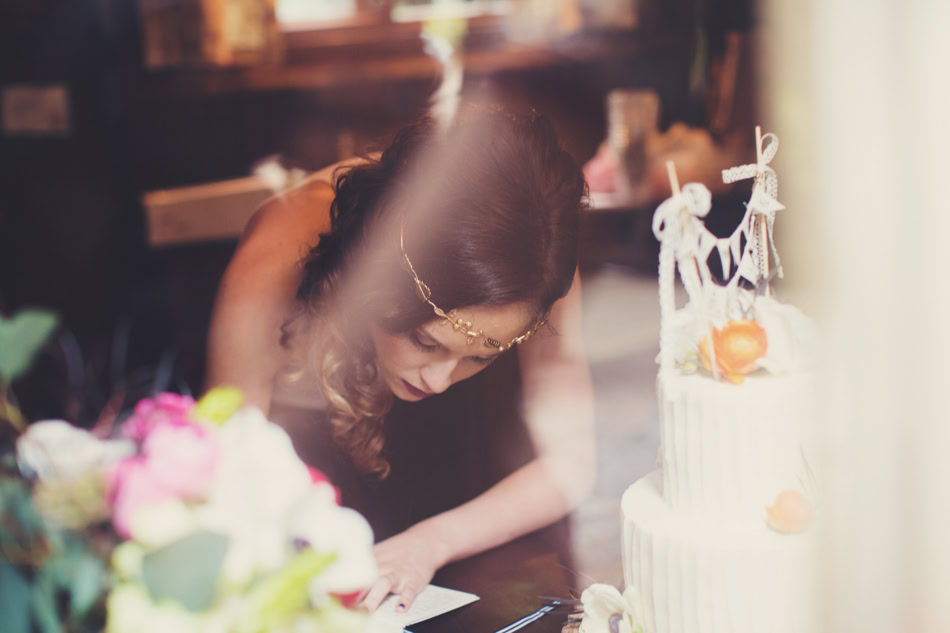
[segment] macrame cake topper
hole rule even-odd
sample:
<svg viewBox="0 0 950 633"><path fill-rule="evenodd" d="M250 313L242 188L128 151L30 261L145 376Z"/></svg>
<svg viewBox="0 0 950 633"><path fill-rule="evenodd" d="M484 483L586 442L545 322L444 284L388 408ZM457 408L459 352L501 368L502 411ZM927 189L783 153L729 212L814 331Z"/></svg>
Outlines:
<svg viewBox="0 0 950 633"><path fill-rule="evenodd" d="M706 261L697 258L697 248L690 248L708 241L705 236L710 234L701 219L707 215L711 208L711 194L703 184L689 183L680 189L673 161L667 161L667 168L673 195L659 206L654 215L652 229L661 246L660 251L659 282L661 317L660 347L661 351L661 372L669 371L674 366L671 318L675 311L674 282L674 268L678 266L680 274L691 300L704 297L703 287L707 282L712 283Z"/></svg>
<svg viewBox="0 0 950 633"><path fill-rule="evenodd" d="M687 182L681 190L672 160L667 165L673 195L658 206L654 215L653 230L661 245L659 275L661 318L661 371L670 371L674 366L673 316L675 312L674 277L677 267L689 298L690 307L708 336L715 325L744 314L751 310L754 295L739 283L743 279L758 291L769 294L769 252L775 261L775 275L782 276L781 265L772 239L775 214L784 207L777 199L777 175L768 165L777 151L778 139L774 134L761 135L761 128L756 127L757 160L755 164L738 166L723 171L723 180L728 183L755 177L752 193L742 220L732 234L723 238L717 237L706 228L703 219L711 210L711 194L703 184ZM715 282L709 266L709 260L714 248L718 253L722 269L722 284ZM712 356L712 371L717 379L716 360Z"/></svg>
<svg viewBox="0 0 950 633"><path fill-rule="evenodd" d="M760 125L755 127L757 160L755 164L737 166L721 171L724 183L730 183L754 177L752 193L747 205L747 211L740 228L748 222L749 233L746 237L751 244L746 268L741 276L757 287L764 287L765 294L770 294L768 283L771 277L769 271L769 257L770 251L775 263L776 275L781 278L783 273L779 256L774 244L773 233L775 216L778 211L785 208L777 199L778 187L778 178L776 173L768 164L776 154L778 147L778 137L771 133L762 136Z"/></svg>

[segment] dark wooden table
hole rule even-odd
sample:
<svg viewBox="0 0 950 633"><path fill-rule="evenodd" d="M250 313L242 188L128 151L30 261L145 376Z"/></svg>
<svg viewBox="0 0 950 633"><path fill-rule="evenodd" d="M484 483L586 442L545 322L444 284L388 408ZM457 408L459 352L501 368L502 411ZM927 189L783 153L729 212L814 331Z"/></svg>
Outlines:
<svg viewBox="0 0 950 633"><path fill-rule="evenodd" d="M433 580L433 584L474 593L481 598L476 602L433 619L408 627L414 633L494 633L535 612L549 602L541 597L576 598L580 593L574 574L562 553L552 543L549 533L538 532L442 569ZM548 613L520 630L526 633L560 633L568 622L569 611L565 608Z"/></svg>

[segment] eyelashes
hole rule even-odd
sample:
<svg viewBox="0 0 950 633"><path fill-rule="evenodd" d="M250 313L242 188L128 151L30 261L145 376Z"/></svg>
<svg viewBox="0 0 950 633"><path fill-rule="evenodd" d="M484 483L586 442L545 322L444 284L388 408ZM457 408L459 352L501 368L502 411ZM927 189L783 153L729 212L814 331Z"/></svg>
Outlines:
<svg viewBox="0 0 950 633"><path fill-rule="evenodd" d="M427 344L422 341L419 337L417 331L411 331L408 336L410 340L415 346L424 351L433 352L439 349L441 346L437 344Z"/></svg>
<svg viewBox="0 0 950 633"><path fill-rule="evenodd" d="M420 339L417 331L414 330L409 332L408 337L411 342L419 349L426 352L436 352L443 347L439 344L427 344ZM474 362L481 365L486 365L490 364L496 359L498 355L492 355L490 356L472 356L466 357Z"/></svg>

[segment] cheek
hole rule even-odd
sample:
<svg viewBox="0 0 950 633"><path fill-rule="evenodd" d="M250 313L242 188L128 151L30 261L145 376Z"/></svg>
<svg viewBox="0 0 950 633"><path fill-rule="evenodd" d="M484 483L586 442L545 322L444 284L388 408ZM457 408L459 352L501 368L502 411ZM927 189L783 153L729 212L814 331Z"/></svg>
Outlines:
<svg viewBox="0 0 950 633"><path fill-rule="evenodd" d="M404 370L413 368L417 365L416 358L418 351L413 344L404 337L386 334L375 338L375 344L378 364L383 368L392 371Z"/></svg>

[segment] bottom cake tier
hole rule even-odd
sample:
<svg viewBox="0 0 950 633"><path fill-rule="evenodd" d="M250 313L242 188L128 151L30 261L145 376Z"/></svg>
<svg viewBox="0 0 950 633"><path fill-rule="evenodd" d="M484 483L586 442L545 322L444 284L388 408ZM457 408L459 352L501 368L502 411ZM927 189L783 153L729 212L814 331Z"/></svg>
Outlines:
<svg viewBox="0 0 950 633"><path fill-rule="evenodd" d="M814 630L814 528L804 535L784 535L773 532L765 525L764 510L762 522L706 522L673 513L664 501L662 472L657 470L630 486L623 496L623 566L625 583L638 589L643 599L646 619L645 633L800 633Z"/></svg>

